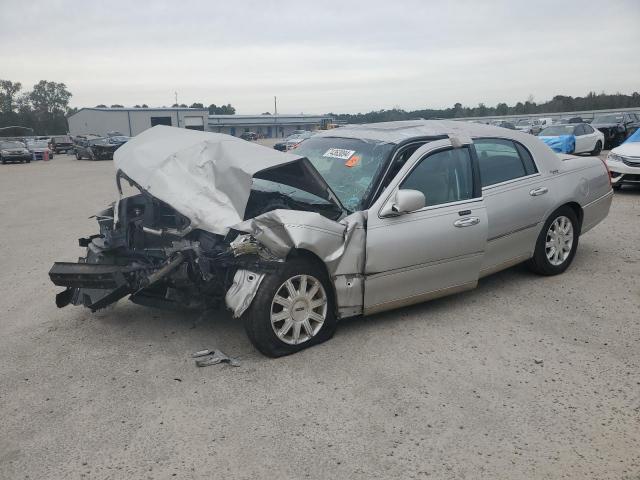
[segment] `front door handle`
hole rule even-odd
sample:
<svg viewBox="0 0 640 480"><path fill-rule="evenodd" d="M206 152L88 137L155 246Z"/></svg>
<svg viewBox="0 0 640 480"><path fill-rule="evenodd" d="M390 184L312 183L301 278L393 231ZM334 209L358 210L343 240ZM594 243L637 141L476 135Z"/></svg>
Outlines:
<svg viewBox="0 0 640 480"><path fill-rule="evenodd" d="M457 220L454 222L454 226L459 227L467 227L471 226L476 225L481 221L478 217L468 217L461 219Z"/></svg>
<svg viewBox="0 0 640 480"><path fill-rule="evenodd" d="M530 191L530 195L533 196L537 196L545 194L548 192L548 188L546 187L539 187Z"/></svg>

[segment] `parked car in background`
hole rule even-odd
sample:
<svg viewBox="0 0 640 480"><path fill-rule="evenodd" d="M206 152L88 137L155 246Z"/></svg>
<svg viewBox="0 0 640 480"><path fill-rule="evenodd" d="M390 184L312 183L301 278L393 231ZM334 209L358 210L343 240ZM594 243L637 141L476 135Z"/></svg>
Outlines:
<svg viewBox="0 0 640 480"><path fill-rule="evenodd" d="M8 141L0 141L0 160L2 164L19 162L20 163L30 163L32 156L24 143L17 141Z"/></svg>
<svg viewBox="0 0 640 480"><path fill-rule="evenodd" d="M250 141L254 141L258 139L258 135L256 133L252 132L243 132L240 136L243 140Z"/></svg>
<svg viewBox="0 0 640 480"><path fill-rule="evenodd" d="M618 113L605 114L595 116L591 124L595 128L601 131L605 137L605 147L610 148L614 148L621 144L624 140L635 132L640 126L640 119L636 113L620 112Z"/></svg>
<svg viewBox="0 0 640 480"><path fill-rule="evenodd" d="M50 142L50 148L54 153L58 154L63 152L67 153L69 151L73 150L73 142L71 138L67 135L57 135L51 137Z"/></svg>
<svg viewBox="0 0 640 480"><path fill-rule="evenodd" d="M113 154L118 149L121 144L111 143L108 137L80 136L82 137L76 137L74 145L75 156L79 160L83 158L86 158L90 160L108 160L113 159Z"/></svg>
<svg viewBox="0 0 640 480"><path fill-rule="evenodd" d="M31 154L33 160L43 160L46 152L48 153L48 158L53 160L54 153L50 146L49 142L46 140L31 140L26 143L27 148Z"/></svg>
<svg viewBox="0 0 640 480"><path fill-rule="evenodd" d="M548 126L539 133L538 137L551 148L556 152L573 154L588 153L595 156L599 155L604 145L604 134L585 123L578 124L559 124Z"/></svg>
<svg viewBox="0 0 640 480"><path fill-rule="evenodd" d="M302 131L302 133L294 133L286 138L282 141L275 144L273 148L280 151L287 151L291 149L295 148L303 141L313 136L311 132L306 131Z"/></svg>
<svg viewBox="0 0 640 480"><path fill-rule="evenodd" d="M108 142L112 144L116 145L119 147L130 140L132 138L127 136L121 135L115 135L113 136L108 136Z"/></svg>
<svg viewBox="0 0 640 480"><path fill-rule="evenodd" d="M528 119L519 119L515 124L515 129L525 133L532 133L532 128L533 124L532 120Z"/></svg>
<svg viewBox="0 0 640 480"><path fill-rule="evenodd" d="M562 124L581 123L588 123L580 117L562 117L554 121L554 124Z"/></svg>
<svg viewBox="0 0 640 480"><path fill-rule="evenodd" d="M532 136L504 128L453 121L406 121L342 127L339 131L326 131L306 140L292 153L282 153L226 135L160 126L142 132L116 152L115 171L119 199L96 216L100 232L79 240L87 255L76 262L56 262L48 274L54 284L67 288L55 297L59 308L72 303L99 310L125 297L142 305L172 308L225 306L242 321L251 343L262 353L275 357L290 354L332 338L339 319L380 312L475 288L481 278L525 261L539 275L559 275L572 264L581 236L607 217L613 196L608 171L600 158L557 155ZM121 185L126 182L139 192L125 197Z"/></svg>
<svg viewBox="0 0 640 480"><path fill-rule="evenodd" d="M606 161L610 171L612 185L614 189L619 189L625 184L640 186L640 128L621 145L611 150L608 155Z"/></svg>
<svg viewBox="0 0 640 480"><path fill-rule="evenodd" d="M553 119L551 118L535 118L532 125L531 132L533 135L537 135L545 128L553 124Z"/></svg>
<svg viewBox="0 0 640 480"><path fill-rule="evenodd" d="M516 129L515 125L511 122L503 120L497 120L499 121L492 122L492 125L513 130L517 130Z"/></svg>

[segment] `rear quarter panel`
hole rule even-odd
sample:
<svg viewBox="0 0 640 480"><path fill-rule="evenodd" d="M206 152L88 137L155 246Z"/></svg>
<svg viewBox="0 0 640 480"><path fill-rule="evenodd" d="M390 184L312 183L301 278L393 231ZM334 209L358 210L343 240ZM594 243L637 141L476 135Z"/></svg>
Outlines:
<svg viewBox="0 0 640 480"><path fill-rule="evenodd" d="M605 218L608 214L613 194L609 181L608 174L603 162L597 157L580 157L569 155L559 155L559 165L558 172L551 175L549 180L550 188L554 195L554 201L556 208L561 205L572 202L579 204L582 208L583 214L581 233L585 233Z"/></svg>
<svg viewBox="0 0 640 480"><path fill-rule="evenodd" d="M582 234L595 226L607 216L613 194L609 181L608 173L604 164L598 157L557 154L536 137L523 135L516 138L530 150L536 162L537 167L548 189L551 200L540 225L540 230L544 222L554 210L563 205L570 203L577 203L583 209Z"/></svg>

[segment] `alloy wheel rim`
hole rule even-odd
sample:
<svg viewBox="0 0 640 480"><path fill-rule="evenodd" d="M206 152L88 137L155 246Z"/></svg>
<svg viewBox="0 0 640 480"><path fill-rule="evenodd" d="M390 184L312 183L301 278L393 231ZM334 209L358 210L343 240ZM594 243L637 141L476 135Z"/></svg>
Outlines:
<svg viewBox="0 0 640 480"><path fill-rule="evenodd" d="M558 266L564 263L569 256L573 245L573 226L571 220L564 216L559 216L550 225L546 236L545 251L547 259L553 266Z"/></svg>
<svg viewBox="0 0 640 480"><path fill-rule="evenodd" d="M296 275L283 282L274 295L271 307L271 326L278 339L290 345L297 345L307 342L319 332L326 319L328 304L326 292L320 281L311 275Z"/></svg>

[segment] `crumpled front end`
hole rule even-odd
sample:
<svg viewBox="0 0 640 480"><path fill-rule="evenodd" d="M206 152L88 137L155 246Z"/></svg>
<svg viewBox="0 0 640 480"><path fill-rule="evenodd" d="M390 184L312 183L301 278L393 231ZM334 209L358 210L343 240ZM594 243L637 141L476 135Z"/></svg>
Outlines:
<svg viewBox="0 0 640 480"><path fill-rule="evenodd" d="M80 240L87 253L76 263L56 262L49 273L53 283L67 288L56 298L59 307L72 303L97 310L128 296L136 303L152 306L204 308L224 304L238 317L250 306L264 276L279 268L293 250L304 250L316 255L325 265L334 285L339 316L355 315L362 312L365 223L364 213L355 213L343 218L344 209L324 180L306 158L284 154L224 135L155 127L124 144L116 153L117 184L121 196L114 205L97 216L100 233ZM291 187L311 194L313 199L295 194L291 188L255 188L254 180ZM141 193L122 198L122 179Z"/></svg>

